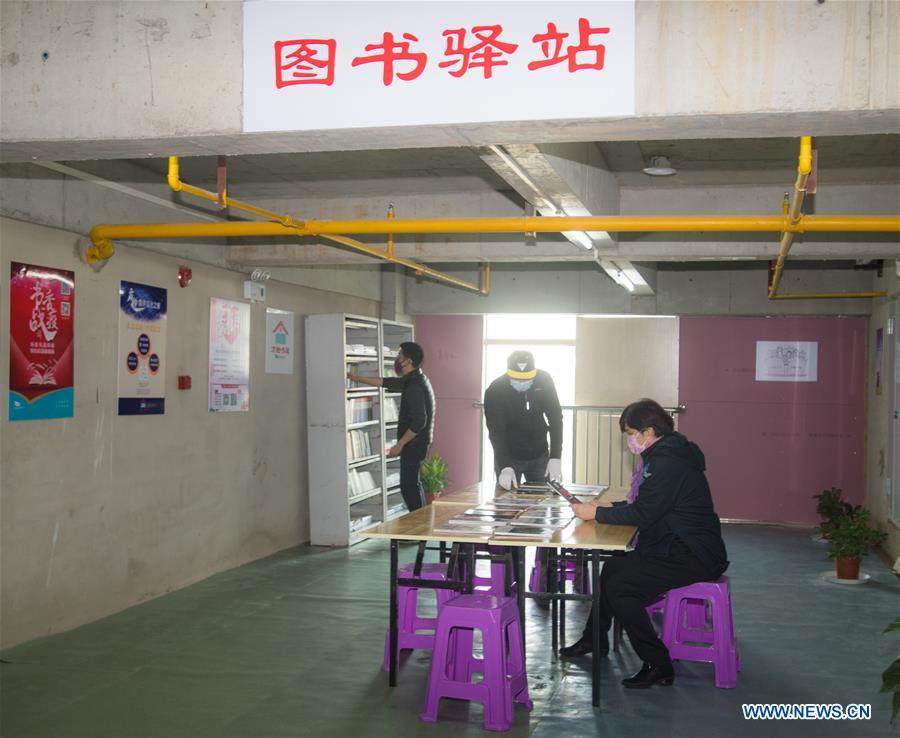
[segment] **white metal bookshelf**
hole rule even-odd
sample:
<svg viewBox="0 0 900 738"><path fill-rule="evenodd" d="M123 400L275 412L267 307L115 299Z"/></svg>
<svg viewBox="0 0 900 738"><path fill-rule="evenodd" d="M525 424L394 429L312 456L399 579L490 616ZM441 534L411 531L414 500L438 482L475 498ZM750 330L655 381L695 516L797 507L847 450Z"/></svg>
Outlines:
<svg viewBox="0 0 900 738"><path fill-rule="evenodd" d="M357 542L361 530L402 514L405 510L399 488L399 459L388 459L385 451L396 442L397 416L400 395L366 385L353 386L346 378L348 370L367 376L393 376L392 364L400 342L412 340L413 330L411 325L347 314L307 315L306 322L306 383L309 474L310 535L312 545L346 546Z"/></svg>

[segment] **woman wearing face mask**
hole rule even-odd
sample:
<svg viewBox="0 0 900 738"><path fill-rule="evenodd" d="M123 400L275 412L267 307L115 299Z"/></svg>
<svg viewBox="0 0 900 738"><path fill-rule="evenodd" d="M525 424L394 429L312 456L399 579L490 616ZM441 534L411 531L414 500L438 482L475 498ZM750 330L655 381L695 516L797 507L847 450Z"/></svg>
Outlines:
<svg viewBox="0 0 900 738"><path fill-rule="evenodd" d="M606 523L638 526L639 535L636 550L605 562L600 576L601 588L600 613L591 612L581 638L574 644L559 651L563 657L575 657L592 652L592 617L600 617L601 632L608 632L613 615L621 621L635 651L643 661L641 671L622 682L627 688L646 688L656 684L667 686L674 682L674 671L667 649L656 632L644 608L668 590L700 581L715 581L728 567L727 555L705 474L705 460L700 448L675 430L671 416L654 400L644 399L627 406L619 419L620 429L627 434L628 449L642 458L642 481L632 502L614 504L602 501L572 505L578 518ZM608 642L601 645L602 653L608 653Z"/></svg>

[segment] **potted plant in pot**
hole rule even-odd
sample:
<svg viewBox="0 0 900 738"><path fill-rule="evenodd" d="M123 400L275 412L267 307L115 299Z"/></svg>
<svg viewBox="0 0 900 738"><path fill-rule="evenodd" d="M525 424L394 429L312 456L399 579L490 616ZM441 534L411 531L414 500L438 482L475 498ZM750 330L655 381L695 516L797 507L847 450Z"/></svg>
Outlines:
<svg viewBox="0 0 900 738"><path fill-rule="evenodd" d="M836 575L838 579L858 579L861 558L866 555L872 547L881 543L886 539L887 535L869 526L870 511L858 505L851 513L835 518L828 526L828 557L836 560Z"/></svg>
<svg viewBox="0 0 900 738"><path fill-rule="evenodd" d="M833 521L839 518L853 513L853 506L842 499L842 490L838 488L833 487L830 489L826 489L817 495L813 495L813 499L817 500L816 512L822 519L820 526L820 531L822 538L827 540L829 536L828 530Z"/></svg>
<svg viewBox="0 0 900 738"><path fill-rule="evenodd" d="M421 463L420 470L420 478L425 494L425 503L430 505L446 486L449 480L448 474L449 468L447 464L440 455L434 454Z"/></svg>

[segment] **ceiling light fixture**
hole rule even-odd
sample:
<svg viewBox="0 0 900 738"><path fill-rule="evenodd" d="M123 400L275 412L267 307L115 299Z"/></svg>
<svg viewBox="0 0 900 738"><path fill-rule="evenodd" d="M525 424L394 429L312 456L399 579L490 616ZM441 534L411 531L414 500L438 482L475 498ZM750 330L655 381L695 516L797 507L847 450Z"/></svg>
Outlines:
<svg viewBox="0 0 900 738"><path fill-rule="evenodd" d="M578 245L587 250L590 250L594 248L593 240L583 231L565 231L561 233L570 241Z"/></svg>
<svg viewBox="0 0 900 738"><path fill-rule="evenodd" d="M642 168L644 173L651 176L667 176L676 175L677 171L672 165L668 157L660 155L654 155L650 157L649 166Z"/></svg>
<svg viewBox="0 0 900 738"><path fill-rule="evenodd" d="M615 282L624 288L629 292L634 292L635 286L631 280L625 275L623 271L619 270L612 277Z"/></svg>

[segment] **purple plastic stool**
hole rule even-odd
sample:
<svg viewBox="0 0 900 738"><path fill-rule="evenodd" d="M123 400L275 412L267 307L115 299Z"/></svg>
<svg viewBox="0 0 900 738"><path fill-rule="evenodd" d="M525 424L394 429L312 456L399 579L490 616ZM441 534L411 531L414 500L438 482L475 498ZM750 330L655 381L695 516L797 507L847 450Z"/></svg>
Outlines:
<svg viewBox="0 0 900 738"><path fill-rule="evenodd" d="M559 566L559 571L558 576L566 581L572 581L574 586L577 588L576 562L568 560L558 560ZM539 593L544 591L541 587L541 564L540 557L536 555L529 579L529 591ZM584 590L583 594L591 594L591 585L590 578L587 573L587 564L585 561L584 572Z"/></svg>
<svg viewBox="0 0 900 738"><path fill-rule="evenodd" d="M724 576L714 582L698 582L685 587L670 590L666 593L662 638L672 659L713 663L715 670L715 685L720 688L736 688L737 673L741 668L733 625L733 619L728 577ZM707 615L711 616L712 631L706 630Z"/></svg>
<svg viewBox="0 0 900 738"><path fill-rule="evenodd" d="M413 649L421 649L432 650L434 642L434 632L437 626L437 618L420 618L417 611L419 587L398 586L398 651ZM423 564L420 576L421 579L446 581L446 564ZM445 603L456 595L456 591L445 589L434 589L436 596L438 612ZM385 635L384 657L382 667L382 671L389 671L390 657L390 630ZM414 563L402 566L398 571L398 577L405 578L414 576Z"/></svg>
<svg viewBox="0 0 900 738"><path fill-rule="evenodd" d="M476 592L495 595L499 597L505 596L506 573L506 565L501 561L490 561L490 574L486 577L473 572L473 587ZM484 553L497 554L505 552L505 547L476 544L475 551ZM517 593L515 579L511 583L511 596L515 597Z"/></svg>
<svg viewBox="0 0 900 738"><path fill-rule="evenodd" d="M532 710L533 704L529 697L522 630L517 599L484 594L455 596L440 609L424 709L419 716L424 722L437 722L440 698L445 697L480 702L484 707L484 726L486 730L503 731L510 729L513 723L513 703L518 702ZM484 660L475 659L471 651L472 633L476 629L481 630ZM475 684L470 679L475 670L483 672L483 679ZM461 643L469 644L469 654L461 653Z"/></svg>

